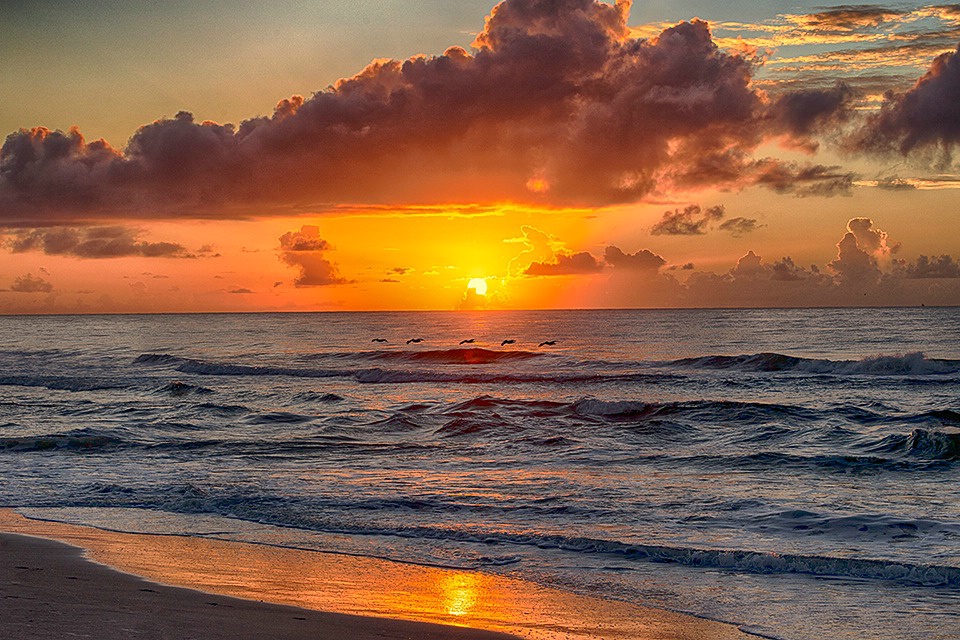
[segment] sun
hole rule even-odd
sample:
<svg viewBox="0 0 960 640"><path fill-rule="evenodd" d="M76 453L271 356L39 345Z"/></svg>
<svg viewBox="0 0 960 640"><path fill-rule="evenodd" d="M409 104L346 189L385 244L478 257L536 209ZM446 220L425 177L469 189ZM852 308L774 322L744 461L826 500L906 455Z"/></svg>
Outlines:
<svg viewBox="0 0 960 640"><path fill-rule="evenodd" d="M468 282L467 289L473 289L477 295L483 296L486 295L488 287L485 278L473 278Z"/></svg>

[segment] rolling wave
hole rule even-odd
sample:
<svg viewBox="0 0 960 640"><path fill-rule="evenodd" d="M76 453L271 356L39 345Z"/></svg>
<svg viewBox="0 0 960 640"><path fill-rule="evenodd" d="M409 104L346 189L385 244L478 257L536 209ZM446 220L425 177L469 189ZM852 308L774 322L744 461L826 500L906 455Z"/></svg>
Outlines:
<svg viewBox="0 0 960 640"><path fill-rule="evenodd" d="M774 353L765 353L731 356L713 355L675 360L667 363L678 367L710 369L727 369L754 372L797 372L814 374L911 376L944 375L960 373L960 360L934 359L926 358L923 353L916 352L904 355L880 355L868 357L858 360L834 360L804 358Z"/></svg>

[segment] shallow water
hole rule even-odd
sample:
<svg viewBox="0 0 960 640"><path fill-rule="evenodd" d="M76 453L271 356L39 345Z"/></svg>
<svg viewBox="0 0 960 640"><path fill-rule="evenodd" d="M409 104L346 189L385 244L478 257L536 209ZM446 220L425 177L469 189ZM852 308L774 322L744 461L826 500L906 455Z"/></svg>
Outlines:
<svg viewBox="0 0 960 640"><path fill-rule="evenodd" d="M960 316L955 308L953 309L629 311L37 317L0 317L0 503L30 515L129 531L172 532L354 553L513 575L601 597L646 603L740 624L743 628L778 638L960 638Z"/></svg>

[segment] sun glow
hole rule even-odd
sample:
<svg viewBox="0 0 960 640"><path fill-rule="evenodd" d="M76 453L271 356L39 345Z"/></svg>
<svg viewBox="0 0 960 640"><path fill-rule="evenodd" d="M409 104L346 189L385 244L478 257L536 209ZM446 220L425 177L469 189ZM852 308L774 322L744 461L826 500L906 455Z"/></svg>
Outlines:
<svg viewBox="0 0 960 640"><path fill-rule="evenodd" d="M482 278L472 278L468 283L467 288L474 290L476 294L482 296L486 295L488 288L487 284L486 279Z"/></svg>

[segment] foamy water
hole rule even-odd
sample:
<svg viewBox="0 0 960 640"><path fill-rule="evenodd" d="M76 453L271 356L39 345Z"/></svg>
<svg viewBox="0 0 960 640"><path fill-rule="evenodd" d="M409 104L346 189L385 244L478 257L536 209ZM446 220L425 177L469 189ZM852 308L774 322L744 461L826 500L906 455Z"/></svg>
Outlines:
<svg viewBox="0 0 960 640"><path fill-rule="evenodd" d="M168 532L353 553L508 574L596 596L645 603L740 624L745 629L780 638L960 638L960 317L955 309L888 310L506 312L0 318L0 502L29 515L127 531Z"/></svg>

